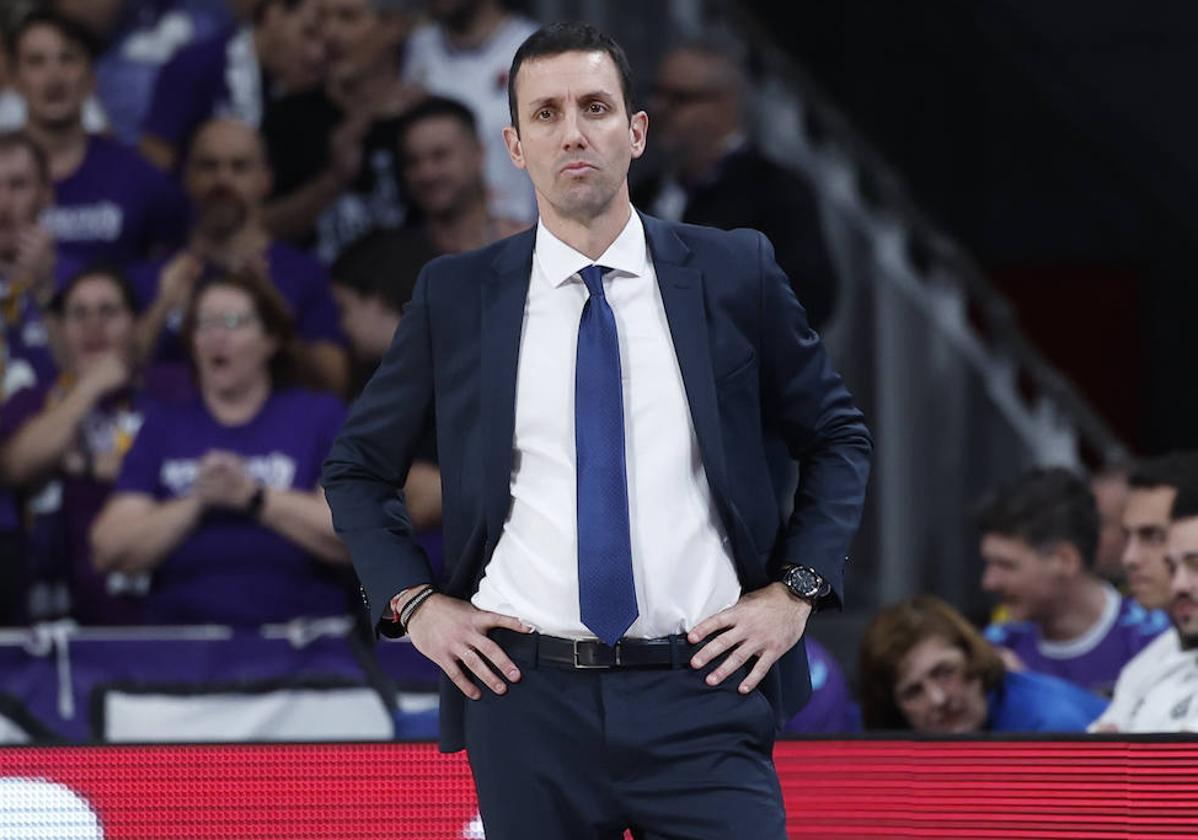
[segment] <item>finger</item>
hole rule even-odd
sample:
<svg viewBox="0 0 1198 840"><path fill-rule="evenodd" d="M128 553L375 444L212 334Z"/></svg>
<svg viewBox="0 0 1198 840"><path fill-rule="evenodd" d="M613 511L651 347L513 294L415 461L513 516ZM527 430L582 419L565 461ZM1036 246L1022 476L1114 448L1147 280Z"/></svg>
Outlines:
<svg viewBox="0 0 1198 840"><path fill-rule="evenodd" d="M692 658L691 663L692 667L698 669L703 667L734 646L744 640L744 635L738 628L733 627L711 638Z"/></svg>
<svg viewBox="0 0 1198 840"><path fill-rule="evenodd" d="M511 681L518 681L521 675L518 668L497 643L485 636L481 636L475 643L475 649L497 670L502 673Z"/></svg>
<svg viewBox="0 0 1198 840"><path fill-rule="evenodd" d="M523 633L532 633L534 629L526 625L519 619L514 617L492 612L482 611L484 620L480 625L481 631L484 632L488 629L495 627L501 627Z"/></svg>
<svg viewBox="0 0 1198 840"><path fill-rule="evenodd" d="M718 630L732 626L735 622L735 608L729 608L719 612L703 621L688 633L688 641L695 645Z"/></svg>
<svg viewBox="0 0 1198 840"><path fill-rule="evenodd" d="M713 686L720 684L731 674L744 664L752 653L747 649L748 645L743 643L736 646L721 664L707 676L706 683Z"/></svg>
<svg viewBox="0 0 1198 840"><path fill-rule="evenodd" d="M454 685L458 687L467 698L474 700L480 699L481 695L481 691L468 679L463 671L458 666L455 661L451 660L449 662L442 665L442 669Z"/></svg>
<svg viewBox="0 0 1198 840"><path fill-rule="evenodd" d="M466 667L496 694L503 694L506 690L506 683L492 669L479 653L472 646L460 651L457 657Z"/></svg>
<svg viewBox="0 0 1198 840"><path fill-rule="evenodd" d="M775 659L764 653L759 656L757 661L746 677L737 688L741 694L747 694L754 690L764 677L775 660Z"/></svg>

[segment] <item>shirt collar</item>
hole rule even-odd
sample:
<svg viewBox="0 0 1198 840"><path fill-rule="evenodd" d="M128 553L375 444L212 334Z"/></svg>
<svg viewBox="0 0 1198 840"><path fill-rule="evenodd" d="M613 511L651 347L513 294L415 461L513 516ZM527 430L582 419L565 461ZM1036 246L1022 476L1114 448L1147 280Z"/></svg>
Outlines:
<svg viewBox="0 0 1198 840"><path fill-rule="evenodd" d="M583 268L596 263L623 275L642 276L646 273L648 255L643 225L635 208L631 208L629 220L614 241L597 260L592 260L559 239L546 228L542 221L538 221L536 235L534 257L543 275L554 288L562 286Z"/></svg>

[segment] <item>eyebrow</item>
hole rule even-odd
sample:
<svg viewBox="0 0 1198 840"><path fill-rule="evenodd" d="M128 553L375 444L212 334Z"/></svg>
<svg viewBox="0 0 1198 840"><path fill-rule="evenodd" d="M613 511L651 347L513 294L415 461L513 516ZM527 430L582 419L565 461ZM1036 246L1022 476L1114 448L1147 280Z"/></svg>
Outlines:
<svg viewBox="0 0 1198 840"><path fill-rule="evenodd" d="M615 101L616 95L608 91L600 89L582 94L576 97L579 101L584 101L599 98ZM561 100L561 96L547 96L533 101L530 105L532 112L548 105L555 105Z"/></svg>

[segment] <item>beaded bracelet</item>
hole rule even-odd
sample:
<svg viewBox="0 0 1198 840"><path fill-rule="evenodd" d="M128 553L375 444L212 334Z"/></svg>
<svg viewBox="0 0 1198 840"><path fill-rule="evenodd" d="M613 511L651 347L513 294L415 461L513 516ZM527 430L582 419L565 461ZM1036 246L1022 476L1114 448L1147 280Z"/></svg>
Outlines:
<svg viewBox="0 0 1198 840"><path fill-rule="evenodd" d="M398 619L402 631L405 636L408 632L408 625L418 608L433 595L437 592L436 587L429 585L410 598L401 610Z"/></svg>

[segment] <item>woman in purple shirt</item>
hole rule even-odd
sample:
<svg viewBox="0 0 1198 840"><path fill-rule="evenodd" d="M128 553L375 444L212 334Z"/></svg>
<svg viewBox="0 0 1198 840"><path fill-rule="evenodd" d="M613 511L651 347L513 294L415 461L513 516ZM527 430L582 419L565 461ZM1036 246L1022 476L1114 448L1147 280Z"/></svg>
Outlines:
<svg viewBox="0 0 1198 840"><path fill-rule="evenodd" d="M92 530L93 555L98 568L153 572L145 613L147 623L221 623L245 625L348 612L351 575L347 552L333 532L330 513L317 483L321 463L343 419L344 407L334 396L291 387L296 380L289 350L293 332L287 308L275 290L258 277L232 275L199 286L185 316L183 333L196 373L200 392L189 400L151 410L118 478L114 494Z"/></svg>

